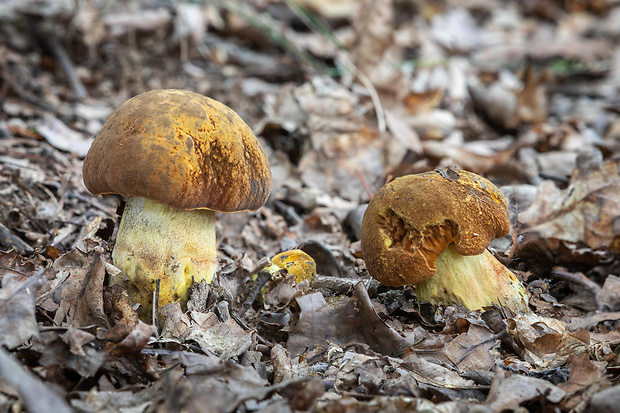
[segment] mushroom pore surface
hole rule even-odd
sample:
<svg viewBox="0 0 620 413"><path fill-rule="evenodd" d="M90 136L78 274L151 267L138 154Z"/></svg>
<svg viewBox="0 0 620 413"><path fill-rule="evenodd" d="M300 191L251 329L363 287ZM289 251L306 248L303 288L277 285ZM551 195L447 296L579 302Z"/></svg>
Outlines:
<svg viewBox="0 0 620 413"><path fill-rule="evenodd" d="M468 171L448 169L400 177L390 182L378 191L370 203L363 218L361 242L363 256L370 274L384 285L397 286L419 283L434 276L437 270L435 260L453 242L456 249L462 255L481 255L492 239L508 234L509 224L506 202L500 191L488 180Z"/></svg>

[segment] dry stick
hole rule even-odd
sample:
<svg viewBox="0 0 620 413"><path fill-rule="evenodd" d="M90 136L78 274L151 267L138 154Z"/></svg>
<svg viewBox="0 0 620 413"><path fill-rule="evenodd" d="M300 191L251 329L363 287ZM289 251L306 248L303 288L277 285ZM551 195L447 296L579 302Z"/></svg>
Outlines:
<svg viewBox="0 0 620 413"><path fill-rule="evenodd" d="M159 301L160 283L161 279L157 279L156 282L155 288L153 292L153 296L152 315L152 323L156 328L158 325L158 315Z"/></svg>
<svg viewBox="0 0 620 413"><path fill-rule="evenodd" d="M58 107L47 101L41 97L35 96L28 91L28 92L20 85L18 80L11 74L7 66L4 62L0 61L0 78L5 80L5 83L23 100L37 107L53 113L64 118L69 115L69 111L62 107Z"/></svg>
<svg viewBox="0 0 620 413"><path fill-rule="evenodd" d="M248 331L252 329L246 324L233 312L232 313L231 311L230 316L244 331ZM256 332L256 337L258 342L271 348L274 344L268 340L266 339Z"/></svg>
<svg viewBox="0 0 620 413"><path fill-rule="evenodd" d="M22 399L27 410L31 412L41 412L45 411L63 413L69 413L72 411L67 402L36 376L27 370L19 363L4 349L0 347L0 379L10 384L17 389Z"/></svg>
<svg viewBox="0 0 620 413"><path fill-rule="evenodd" d="M257 274L257 278L251 288L246 298L242 304L242 308L238 311L238 316L242 318L246 311L251 307L258 297L260 293L263 286L271 279L272 275L270 272L262 268Z"/></svg>
<svg viewBox="0 0 620 413"><path fill-rule="evenodd" d="M363 173L362 167L358 167L357 166L356 171L361 182L368 196L368 200L373 198L373 194L370 190L368 183Z"/></svg>
<svg viewBox="0 0 620 413"><path fill-rule="evenodd" d="M551 273L554 278L567 281L571 283L576 284L582 286L593 295L596 304L598 309L602 311L603 306L599 300L598 296L602 289L601 287L582 273L578 272L572 273L561 267L554 267Z"/></svg>
<svg viewBox="0 0 620 413"><path fill-rule="evenodd" d="M20 238L15 235L6 227L0 222L0 241L5 245L10 245L15 249L18 254L22 255L31 254L34 250L33 248Z"/></svg>
<svg viewBox="0 0 620 413"><path fill-rule="evenodd" d="M344 59L345 64L348 70L349 70L359 79L362 84L367 90L369 94L374 106L378 124L378 128L381 133L386 132L387 128L387 124L384 110L377 90L371 80L359 69L351 62L347 59Z"/></svg>
<svg viewBox="0 0 620 413"><path fill-rule="evenodd" d="M66 75L72 89L78 98L81 99L85 98L87 94L85 87L81 82L72 62L63 46L62 46L55 35L50 33L51 35L48 36L47 41L51 49L54 56L59 63Z"/></svg>
<svg viewBox="0 0 620 413"><path fill-rule="evenodd" d="M582 273L578 272L572 273L561 267L554 267L552 271L552 275L556 278L562 280L568 281L575 284L583 286L587 290L591 292L595 297L601 291L601 287Z"/></svg>

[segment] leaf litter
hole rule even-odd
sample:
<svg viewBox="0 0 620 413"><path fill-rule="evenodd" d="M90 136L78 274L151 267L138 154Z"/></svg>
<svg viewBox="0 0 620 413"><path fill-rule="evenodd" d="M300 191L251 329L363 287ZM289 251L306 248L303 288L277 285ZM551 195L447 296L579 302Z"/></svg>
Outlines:
<svg viewBox="0 0 620 413"><path fill-rule="evenodd" d="M448 411L526 409L530 411L602 412L617 393L619 333L620 228L618 143L620 70L618 50L610 46L618 34L619 5L614 2L410 2L374 1L348 2L272 0L145 5L51 2L8 2L0 6L0 265L0 328L4 349L0 353L0 404L3 410L103 411ZM140 321L123 288L107 285L108 275L118 273L110 258L122 201L121 197L92 198L81 181L81 163L88 145L114 107L145 89L188 88L227 103L253 126L269 157L274 178L272 198L259 212L217 216L219 273L212 285L195 284L187 307L167 305L157 327ZM494 251L529 287L531 313L516 316L499 307L475 311L416 302L414 287L387 288L370 279L359 253L359 226L366 202L385 181L401 175L454 166L465 167L500 184L510 203L512 234L493 243ZM278 252L301 249L316 261L317 276L302 281L287 273L264 280L256 276Z"/></svg>

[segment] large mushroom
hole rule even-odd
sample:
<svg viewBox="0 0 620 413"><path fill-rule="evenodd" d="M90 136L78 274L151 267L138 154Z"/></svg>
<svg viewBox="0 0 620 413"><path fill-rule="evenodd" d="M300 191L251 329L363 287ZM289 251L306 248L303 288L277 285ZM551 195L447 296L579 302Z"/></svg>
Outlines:
<svg viewBox="0 0 620 413"><path fill-rule="evenodd" d="M109 117L94 141L83 163L83 179L88 190L95 195L118 194L128 197L112 253L113 262L123 273L111 278L111 283L125 285L133 302L141 305L139 313L142 318L150 320L153 292L159 279L159 306L176 301L186 302L188 287L194 282L211 282L216 271L216 248L215 211L226 212L256 210L266 202L271 189L271 174L266 156L259 142L245 122L230 108L203 95L183 90L153 90L134 97L121 104Z"/></svg>
<svg viewBox="0 0 620 413"><path fill-rule="evenodd" d="M418 300L436 303L457 304L473 310L496 304L507 307L518 313L526 312L528 308L527 292L520 281L488 251L487 247L494 238L506 235L509 231L509 219L505 200L499 189L486 179L468 171L448 169L400 177L386 184L372 199L364 215L361 236L361 249L369 274L386 286L397 286L415 284Z"/></svg>

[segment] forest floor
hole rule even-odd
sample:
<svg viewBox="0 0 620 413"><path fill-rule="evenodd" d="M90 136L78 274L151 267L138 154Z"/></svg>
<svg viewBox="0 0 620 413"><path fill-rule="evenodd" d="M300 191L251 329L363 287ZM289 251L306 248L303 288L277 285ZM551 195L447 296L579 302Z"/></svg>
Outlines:
<svg viewBox="0 0 620 413"><path fill-rule="evenodd" d="M0 344L0 411L263 412L315 411L319 412L464 411L603 412L620 403L620 361L620 115L620 2L616 0L585 1L431 0L270 0L193 2L8 0L0 3ZM187 306L169 305L157 326L136 319L125 292L108 285L109 278L118 272L110 259L124 199L120 196L93 197L82 182L82 163L91 143L114 108L139 93L158 88L185 89L204 94L231 107L249 124L264 147L274 180L269 201L255 212L217 213L218 274L212 284L196 286ZM496 306L470 311L458 306L417 302L415 286L385 287L369 275L359 248L363 211L375 192L393 178L440 168L461 168L486 177L501 189L508 202L512 233L493 242L491 252L526 285L530 311L520 315ZM294 248L304 250L316 263L317 277L297 283L292 275L271 280L257 297L256 275L269 257Z"/></svg>

